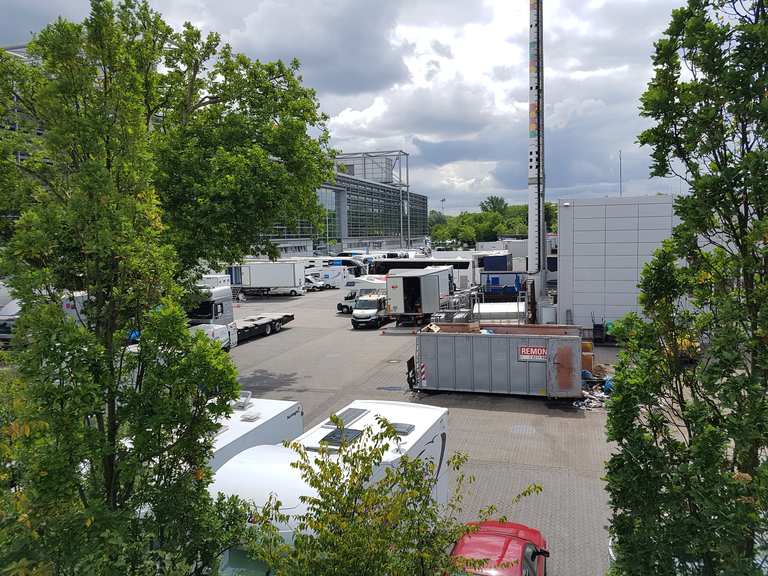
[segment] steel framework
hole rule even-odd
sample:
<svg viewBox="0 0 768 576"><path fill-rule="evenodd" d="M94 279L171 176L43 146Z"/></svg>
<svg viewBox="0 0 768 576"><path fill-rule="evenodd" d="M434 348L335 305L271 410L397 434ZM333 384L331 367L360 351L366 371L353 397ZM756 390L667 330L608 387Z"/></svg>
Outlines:
<svg viewBox="0 0 768 576"><path fill-rule="evenodd" d="M387 150L383 151L345 153L338 153L335 160L338 167L343 167L342 171L354 176L391 185L400 190L400 239L402 248L404 238L406 238L406 247L410 248L412 244L411 233L411 205L409 175L409 154L401 150ZM404 217L407 222L407 227L404 231Z"/></svg>

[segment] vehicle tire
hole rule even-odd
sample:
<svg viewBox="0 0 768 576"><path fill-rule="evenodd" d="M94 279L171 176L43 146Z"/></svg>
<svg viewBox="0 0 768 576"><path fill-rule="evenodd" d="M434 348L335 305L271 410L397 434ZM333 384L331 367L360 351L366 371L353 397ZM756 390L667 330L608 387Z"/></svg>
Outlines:
<svg viewBox="0 0 768 576"><path fill-rule="evenodd" d="M222 348L226 353L230 353L231 348L229 345Z"/></svg>
<svg viewBox="0 0 768 576"><path fill-rule="evenodd" d="M291 290L289 294L293 297L297 296L298 294L296 290Z"/></svg>
<svg viewBox="0 0 768 576"><path fill-rule="evenodd" d="M265 336L269 336L270 335L272 331L272 327L271 324L267 324L265 328L265 332L264 334Z"/></svg>
<svg viewBox="0 0 768 576"><path fill-rule="evenodd" d="M358 325L354 323L352 323L352 327L355 331L356 330L358 329Z"/></svg>
<svg viewBox="0 0 768 576"><path fill-rule="evenodd" d="M280 321L276 321L278 322L275 322L273 328L275 333L281 332L280 331L282 327L282 323Z"/></svg>
<svg viewBox="0 0 768 576"><path fill-rule="evenodd" d="M342 306L341 312L344 314L346 314L350 313L350 311L349 307L345 306Z"/></svg>

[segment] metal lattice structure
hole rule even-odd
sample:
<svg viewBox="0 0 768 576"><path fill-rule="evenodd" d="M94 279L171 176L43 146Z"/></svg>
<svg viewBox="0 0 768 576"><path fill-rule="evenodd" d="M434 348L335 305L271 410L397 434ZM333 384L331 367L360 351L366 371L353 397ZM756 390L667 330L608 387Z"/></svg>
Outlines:
<svg viewBox="0 0 768 576"><path fill-rule="evenodd" d="M414 208L411 201L409 178L409 154L401 150L380 151L347 153L339 153L335 160L339 173L395 187L399 190L400 198L400 238L405 240L405 247L412 247L411 213Z"/></svg>

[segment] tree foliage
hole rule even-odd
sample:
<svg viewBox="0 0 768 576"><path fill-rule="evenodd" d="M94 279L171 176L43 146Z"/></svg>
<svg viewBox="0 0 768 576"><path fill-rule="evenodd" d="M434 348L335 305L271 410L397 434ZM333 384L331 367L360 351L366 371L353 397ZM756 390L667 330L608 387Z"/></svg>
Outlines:
<svg viewBox="0 0 768 576"><path fill-rule="evenodd" d="M253 62L220 45L215 33L205 37L189 24L175 32L145 3L93 0L89 17L80 24L59 19L41 31L28 48L33 64L0 53L0 115L13 120L13 130L0 130L0 210L18 217L11 225L5 219L0 266L24 311L15 329L14 371L1 370L0 451L3 488L14 489L0 500L0 563L4 574L201 574L214 569L221 551L244 538L247 510L235 500L212 500L207 491L213 433L238 392L234 365L217 344L200 334L190 335L182 305L185 295L180 280L199 264L231 261L261 246L273 222L310 214L316 209L315 188L328 174L327 134L312 91L301 86L295 64ZM130 334L139 335L138 345L130 345Z"/></svg>
<svg viewBox="0 0 768 576"><path fill-rule="evenodd" d="M671 239L644 270L640 283L644 318L630 317L617 329L625 345L616 376L616 392L609 406L608 433L619 449L607 464L607 481L613 512L611 531L616 542L616 574L762 574L756 563L765 556L768 428L768 65L768 12L763 1L692 0L675 12L663 38L657 42L654 59L655 75L642 99L642 113L656 124L641 134L640 142L653 148L653 176L679 175L690 190L676 200L676 211L681 220Z"/></svg>
<svg viewBox="0 0 768 576"><path fill-rule="evenodd" d="M495 212L503 215L506 213L508 206L507 202L501 197L492 195L480 202L480 208L482 212Z"/></svg>
<svg viewBox="0 0 768 576"><path fill-rule="evenodd" d="M430 215L430 234L435 242L453 242L461 244L472 244L476 242L495 241L504 237L527 236L528 205L508 205L501 197L491 196L481 203L481 212L463 212L456 216L443 216L437 212L430 212L443 217L439 219ZM553 232L557 230L556 207L553 203L546 203L545 208L546 223L548 231Z"/></svg>

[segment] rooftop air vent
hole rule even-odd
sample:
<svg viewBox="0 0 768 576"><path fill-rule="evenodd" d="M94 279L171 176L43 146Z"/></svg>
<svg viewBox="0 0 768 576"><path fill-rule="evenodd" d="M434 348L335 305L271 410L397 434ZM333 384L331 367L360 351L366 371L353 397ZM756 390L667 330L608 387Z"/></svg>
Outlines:
<svg viewBox="0 0 768 576"><path fill-rule="evenodd" d="M391 424L398 436L403 437L407 436L414 431L415 427L414 425L406 423L391 423Z"/></svg>
<svg viewBox="0 0 768 576"><path fill-rule="evenodd" d="M244 410L250 406L251 402L252 392L248 391L245 391L240 393L239 399L235 401L233 407L237 410Z"/></svg>
<svg viewBox="0 0 768 576"><path fill-rule="evenodd" d="M327 444L333 446L339 446L343 443L350 443L355 441L358 437L362 435L363 431L349 428L341 428L343 429L336 428L323 437L320 442L322 444Z"/></svg>
<svg viewBox="0 0 768 576"><path fill-rule="evenodd" d="M247 422L254 422L260 419L260 413L256 411L248 411L241 415L240 420Z"/></svg>
<svg viewBox="0 0 768 576"><path fill-rule="evenodd" d="M348 408L335 415L341 420L343 426L346 427L361 418L368 413L368 410L357 408ZM323 428L337 428L330 419L323 424Z"/></svg>

